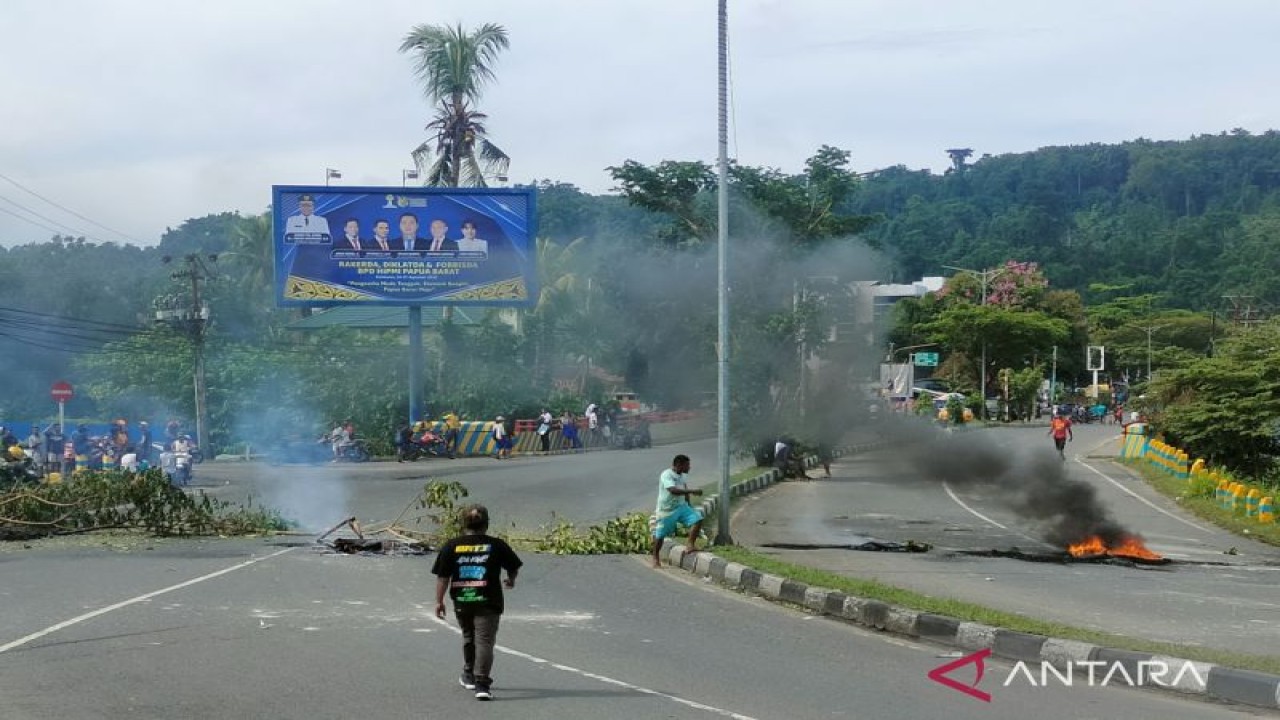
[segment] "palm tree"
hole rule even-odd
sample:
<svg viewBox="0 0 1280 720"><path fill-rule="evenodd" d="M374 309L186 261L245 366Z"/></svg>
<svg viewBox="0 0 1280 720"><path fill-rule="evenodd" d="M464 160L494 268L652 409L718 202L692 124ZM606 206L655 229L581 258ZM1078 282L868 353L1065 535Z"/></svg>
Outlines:
<svg viewBox="0 0 1280 720"><path fill-rule="evenodd" d="M483 122L487 117L473 108L487 83L494 79L493 66L499 53L510 45L506 30L500 25L487 23L468 33L461 25L453 26L418 25L414 27L403 40L399 51L415 55L415 71L422 82L424 93L430 103L439 107L436 116L425 128L433 135L412 152L412 158L428 186L486 186L485 175L505 176L511 159L488 139Z"/></svg>

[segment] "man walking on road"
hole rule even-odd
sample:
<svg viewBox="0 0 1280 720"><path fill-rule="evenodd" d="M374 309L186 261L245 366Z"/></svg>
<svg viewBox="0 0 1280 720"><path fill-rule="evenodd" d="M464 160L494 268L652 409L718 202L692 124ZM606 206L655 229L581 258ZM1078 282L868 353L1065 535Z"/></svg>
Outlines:
<svg viewBox="0 0 1280 720"><path fill-rule="evenodd" d="M432 571L437 576L435 613L437 618L444 619L446 610L444 599L446 590L450 591L456 619L462 631L464 664L459 682L464 688L475 691L475 699L485 701L492 700L491 673L500 618L504 610L503 588L512 589L522 562L509 545L500 538L488 536L489 514L484 505L473 505L463 509L461 516L464 534L446 542L439 550ZM499 582L503 570L507 578Z"/></svg>
<svg viewBox="0 0 1280 720"><path fill-rule="evenodd" d="M660 474L659 488L654 520L652 556L654 568L661 568L660 554L663 538L674 535L679 524L689 526L688 543L688 552L696 552L696 543L700 533L703 517L700 511L692 507L689 497L703 494L701 489L688 489L686 479L691 466L691 461L686 455L680 454L673 459L672 467Z"/></svg>
<svg viewBox="0 0 1280 720"><path fill-rule="evenodd" d="M1050 429L1048 434L1052 435L1056 447L1061 459L1065 460L1065 446L1068 441L1073 440L1073 436L1071 428L1072 423L1068 418L1062 415L1055 414L1050 424Z"/></svg>

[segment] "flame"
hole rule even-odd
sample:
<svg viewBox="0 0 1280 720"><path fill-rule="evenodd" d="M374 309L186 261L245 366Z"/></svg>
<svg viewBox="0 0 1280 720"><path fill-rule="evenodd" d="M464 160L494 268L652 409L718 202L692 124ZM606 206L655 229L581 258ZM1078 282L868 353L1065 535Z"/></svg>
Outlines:
<svg viewBox="0 0 1280 720"><path fill-rule="evenodd" d="M1094 557L1104 555L1123 558L1153 561L1164 560L1163 556L1148 549L1139 537L1128 535L1122 536L1109 547L1099 536L1094 535L1079 543L1068 545L1068 551L1072 557Z"/></svg>
<svg viewBox="0 0 1280 720"><path fill-rule="evenodd" d="M1074 557L1085 557L1102 555L1107 552L1107 548L1099 536L1094 535L1079 543L1068 545L1068 552Z"/></svg>
<svg viewBox="0 0 1280 720"><path fill-rule="evenodd" d="M1145 560L1163 560L1163 556L1148 549L1140 538L1133 536L1123 536L1120 541L1107 550L1112 556Z"/></svg>

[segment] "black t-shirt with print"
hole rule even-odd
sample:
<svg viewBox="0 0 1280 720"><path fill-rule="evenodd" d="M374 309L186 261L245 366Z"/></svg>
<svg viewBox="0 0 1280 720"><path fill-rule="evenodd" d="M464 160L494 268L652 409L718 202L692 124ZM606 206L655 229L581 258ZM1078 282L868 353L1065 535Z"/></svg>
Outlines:
<svg viewBox="0 0 1280 720"><path fill-rule="evenodd" d="M522 562L508 544L501 539L482 534L461 536L447 541L440 549L436 557L432 571L436 576L449 577L451 581L450 592L455 610L480 614L501 614L505 608L501 578L501 571L511 572L522 566Z"/></svg>

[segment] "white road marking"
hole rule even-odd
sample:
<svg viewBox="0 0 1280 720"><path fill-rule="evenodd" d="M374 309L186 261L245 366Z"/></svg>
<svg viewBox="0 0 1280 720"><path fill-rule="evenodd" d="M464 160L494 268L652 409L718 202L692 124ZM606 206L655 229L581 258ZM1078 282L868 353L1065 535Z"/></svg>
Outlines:
<svg viewBox="0 0 1280 720"><path fill-rule="evenodd" d="M0 654L14 649L51 634L91 619L128 606L149 600L156 597L203 582L284 554L297 548L287 548L262 557L253 559L164 588L95 610L56 624L0 646Z"/></svg>
<svg viewBox="0 0 1280 720"><path fill-rule="evenodd" d="M959 505L964 509L982 520L1001 529L1008 530L1009 528L982 514L962 501L952 490L946 481L943 481L942 485L945 491L953 501Z"/></svg>
<svg viewBox="0 0 1280 720"><path fill-rule="evenodd" d="M1156 505L1127 488L1111 477L1090 465L1077 457L1076 462L1103 478L1122 491L1160 513L1168 517L1205 533L1212 533L1213 531L1170 512Z"/></svg>
<svg viewBox="0 0 1280 720"><path fill-rule="evenodd" d="M639 693L663 698L684 706L737 720L757 720L756 718L694 701L674 695L636 685L620 680L568 666L497 644L494 649L502 653L523 659L536 664L546 665L559 670ZM451 630L456 634L461 634L461 630L438 618L432 617L433 621Z"/></svg>

